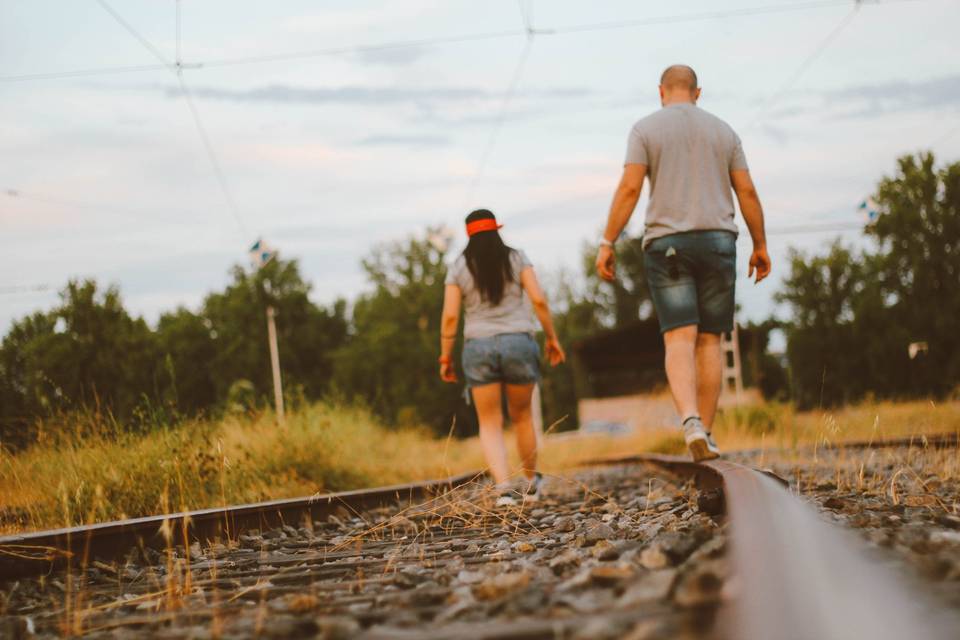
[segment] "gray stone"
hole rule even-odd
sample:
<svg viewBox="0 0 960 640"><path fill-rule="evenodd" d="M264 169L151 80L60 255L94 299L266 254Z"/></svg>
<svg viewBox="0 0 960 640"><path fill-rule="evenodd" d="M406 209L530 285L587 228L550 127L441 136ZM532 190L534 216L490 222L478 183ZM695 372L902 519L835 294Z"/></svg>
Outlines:
<svg viewBox="0 0 960 640"><path fill-rule="evenodd" d="M677 569L662 569L641 574L638 580L630 584L618 600L618 606L627 607L632 607L652 602L666 599L675 580L677 573Z"/></svg>

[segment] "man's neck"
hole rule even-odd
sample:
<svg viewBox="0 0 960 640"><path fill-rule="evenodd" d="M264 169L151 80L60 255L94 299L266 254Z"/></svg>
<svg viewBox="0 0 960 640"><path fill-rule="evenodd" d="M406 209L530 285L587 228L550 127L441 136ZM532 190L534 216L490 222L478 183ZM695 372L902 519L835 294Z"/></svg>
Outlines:
<svg viewBox="0 0 960 640"><path fill-rule="evenodd" d="M677 97L673 97L666 99L662 100L662 106L666 107L679 104L685 104L696 105L695 101L689 98Z"/></svg>

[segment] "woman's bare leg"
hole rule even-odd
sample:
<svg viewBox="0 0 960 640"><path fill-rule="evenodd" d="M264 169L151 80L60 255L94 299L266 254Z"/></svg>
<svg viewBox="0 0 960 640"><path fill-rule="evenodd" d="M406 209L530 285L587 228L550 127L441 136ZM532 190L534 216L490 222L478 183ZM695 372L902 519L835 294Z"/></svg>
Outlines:
<svg viewBox="0 0 960 640"><path fill-rule="evenodd" d="M527 478L532 480L536 471L537 457L537 441L532 419L531 402L534 386L533 384L523 385L514 385L506 384L506 389L509 411L513 427L516 432L517 444L524 473Z"/></svg>
<svg viewBox="0 0 960 640"><path fill-rule="evenodd" d="M503 416L501 400L501 383L494 383L485 385L470 387L479 422L479 434L482 447L490 472L497 484L502 484L508 481L509 477L506 450L503 433Z"/></svg>

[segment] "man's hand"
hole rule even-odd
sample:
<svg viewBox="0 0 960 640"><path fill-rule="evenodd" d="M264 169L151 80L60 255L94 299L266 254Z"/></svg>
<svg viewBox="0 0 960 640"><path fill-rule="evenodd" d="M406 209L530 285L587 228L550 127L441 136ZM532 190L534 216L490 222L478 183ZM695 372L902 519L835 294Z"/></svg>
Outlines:
<svg viewBox="0 0 960 640"><path fill-rule="evenodd" d="M771 261L769 256L765 247L755 247L749 261L748 278L755 274L755 283L758 283L769 275L771 268Z"/></svg>
<svg viewBox="0 0 960 640"><path fill-rule="evenodd" d="M597 256L595 265L598 275L604 280L611 282L615 280L615 253L612 247L605 245L601 245Z"/></svg>

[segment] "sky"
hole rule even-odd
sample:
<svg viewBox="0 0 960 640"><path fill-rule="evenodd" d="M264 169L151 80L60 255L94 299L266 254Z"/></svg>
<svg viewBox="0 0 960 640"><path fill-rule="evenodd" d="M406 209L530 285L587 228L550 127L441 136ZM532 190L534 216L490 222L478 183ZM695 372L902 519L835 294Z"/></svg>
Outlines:
<svg viewBox="0 0 960 640"><path fill-rule="evenodd" d="M857 206L903 154L932 149L943 162L960 160L960 1L928 0L853 3L782 0L576 2L563 0L307 1L181 0L179 39L176 0L0 0L0 236L6 260L0 278L0 332L33 310L51 308L69 277L119 285L127 309L153 323L162 311L198 307L206 293L224 287L232 264L246 264L247 247L261 235L285 257L298 259L317 303L354 297L368 288L359 262L375 245L423 234L428 225L446 225L455 232L454 251L463 246L462 218L480 205L498 213L506 242L526 250L544 279L579 269L582 246L598 239L622 166L627 134L634 121L659 108L656 83L664 67L681 62L696 68L703 91L699 106L728 121L739 133L766 212L773 276L756 287L745 278L750 242L741 220L737 292L741 322L786 313L772 301L785 272L788 247L822 252L838 234L790 231L800 225L852 227L838 235L862 245ZM159 61L176 61L179 46L183 80L203 129L198 128L176 73ZM644 197L628 229L642 231Z"/></svg>

